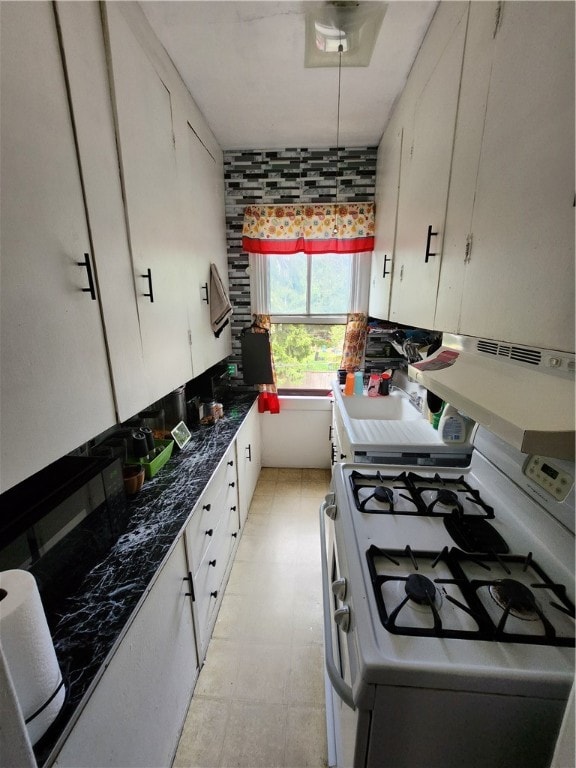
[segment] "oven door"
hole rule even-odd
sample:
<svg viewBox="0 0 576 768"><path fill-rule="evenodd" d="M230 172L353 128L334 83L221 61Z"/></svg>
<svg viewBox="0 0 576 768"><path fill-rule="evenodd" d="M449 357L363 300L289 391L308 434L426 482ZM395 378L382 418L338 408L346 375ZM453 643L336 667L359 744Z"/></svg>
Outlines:
<svg viewBox="0 0 576 768"><path fill-rule="evenodd" d="M338 597L338 588L347 578L344 556L339 556L333 521L329 516L336 510L333 494L329 494L320 507L320 524L322 548L322 566L325 666L326 708L328 751L328 763L329 767L348 768L364 766L368 749L368 740L370 713L358 710L354 702L352 689L353 677L351 661L349 653L348 630L346 619L346 602Z"/></svg>

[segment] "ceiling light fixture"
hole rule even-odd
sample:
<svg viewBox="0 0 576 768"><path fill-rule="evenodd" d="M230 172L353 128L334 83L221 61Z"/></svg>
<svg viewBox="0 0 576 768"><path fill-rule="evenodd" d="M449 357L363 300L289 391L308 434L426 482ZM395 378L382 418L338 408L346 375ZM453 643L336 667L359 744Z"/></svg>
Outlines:
<svg viewBox="0 0 576 768"><path fill-rule="evenodd" d="M306 23L305 67L328 67L337 66L360 67L369 65L376 41L388 3L369 0L365 2L354 0L326 0L322 2L307 2Z"/></svg>

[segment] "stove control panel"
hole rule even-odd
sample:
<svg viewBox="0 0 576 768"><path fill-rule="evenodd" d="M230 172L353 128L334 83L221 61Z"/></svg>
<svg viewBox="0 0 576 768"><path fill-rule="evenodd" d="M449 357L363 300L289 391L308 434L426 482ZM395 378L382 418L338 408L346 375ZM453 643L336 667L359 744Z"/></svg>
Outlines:
<svg viewBox="0 0 576 768"><path fill-rule="evenodd" d="M567 496L574 484L574 479L569 473L552 463L550 459L535 455L529 458L524 468L524 474L559 501L563 501Z"/></svg>

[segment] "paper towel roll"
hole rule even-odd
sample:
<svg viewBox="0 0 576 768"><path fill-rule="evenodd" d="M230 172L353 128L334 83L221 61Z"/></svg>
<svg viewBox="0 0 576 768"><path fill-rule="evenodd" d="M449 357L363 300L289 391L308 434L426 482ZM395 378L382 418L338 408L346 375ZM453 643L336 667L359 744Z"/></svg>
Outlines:
<svg viewBox="0 0 576 768"><path fill-rule="evenodd" d="M65 698L64 685L57 691L62 678L39 592L34 577L27 571L17 569L0 572L0 640L6 662L23 716L26 721L39 710L58 691L48 705L27 724L28 733L32 744L36 743L58 715Z"/></svg>

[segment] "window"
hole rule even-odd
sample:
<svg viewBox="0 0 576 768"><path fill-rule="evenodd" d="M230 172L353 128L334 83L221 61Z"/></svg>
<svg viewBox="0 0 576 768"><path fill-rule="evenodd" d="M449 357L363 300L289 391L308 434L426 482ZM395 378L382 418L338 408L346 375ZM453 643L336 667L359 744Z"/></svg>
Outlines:
<svg viewBox="0 0 576 768"><path fill-rule="evenodd" d="M271 316L271 341L279 391L328 391L341 361L347 315L350 311L366 311L371 253L345 254L334 253L309 255L302 253L287 255L251 255L252 294L255 310Z"/></svg>

